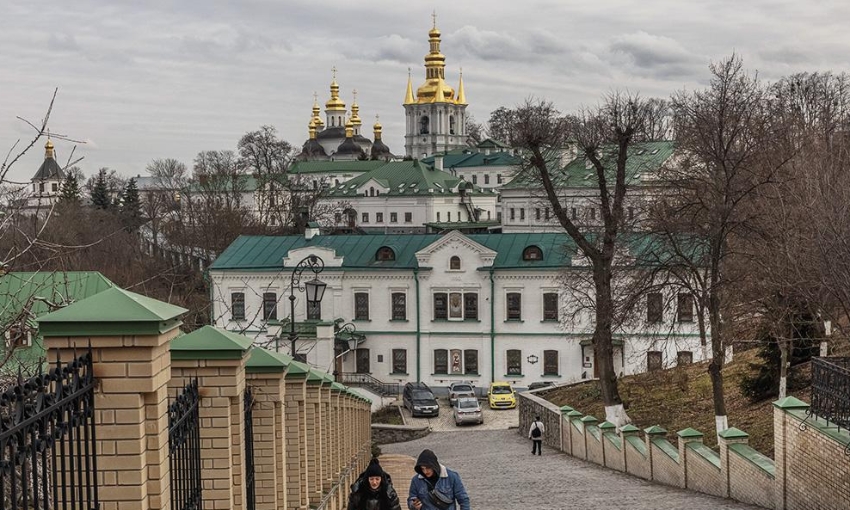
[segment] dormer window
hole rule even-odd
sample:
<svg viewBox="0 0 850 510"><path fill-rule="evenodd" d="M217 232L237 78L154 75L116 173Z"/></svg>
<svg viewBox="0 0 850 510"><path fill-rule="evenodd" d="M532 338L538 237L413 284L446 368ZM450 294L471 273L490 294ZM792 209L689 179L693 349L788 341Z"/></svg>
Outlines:
<svg viewBox="0 0 850 510"><path fill-rule="evenodd" d="M391 247L383 246L377 251L376 256L376 261L392 261L396 260L396 256L394 251Z"/></svg>
<svg viewBox="0 0 850 510"><path fill-rule="evenodd" d="M457 256L452 256L450 259L450 270L460 270L461 268L461 261L459 257Z"/></svg>
<svg viewBox="0 0 850 510"><path fill-rule="evenodd" d="M535 261L543 259L543 255L542 251L539 247L535 246L529 246L524 249L522 256L523 261Z"/></svg>

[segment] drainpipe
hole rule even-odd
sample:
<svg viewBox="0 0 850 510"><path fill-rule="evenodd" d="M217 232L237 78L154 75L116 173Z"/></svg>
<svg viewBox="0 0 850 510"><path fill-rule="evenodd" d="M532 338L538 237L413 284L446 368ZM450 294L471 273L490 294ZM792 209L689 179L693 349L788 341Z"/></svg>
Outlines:
<svg viewBox="0 0 850 510"><path fill-rule="evenodd" d="M494 270L491 266L489 270L490 288L491 295L490 300L490 354L491 362L490 360L491 372L491 382L495 381L495 317L494 313L495 309L494 286L495 288L494 277Z"/></svg>
<svg viewBox="0 0 850 510"><path fill-rule="evenodd" d="M417 266L413 268L413 273L415 281L416 297L416 381L421 382L420 367L421 363L420 342L421 337L420 324L420 287L418 277L419 270Z"/></svg>
<svg viewBox="0 0 850 510"><path fill-rule="evenodd" d="M202 278L205 283L209 285L209 289L210 308L209 315L210 325L215 326L214 317L215 317L214 302L215 304L214 289L214 285L211 277L208 270L207 270L202 273Z"/></svg>

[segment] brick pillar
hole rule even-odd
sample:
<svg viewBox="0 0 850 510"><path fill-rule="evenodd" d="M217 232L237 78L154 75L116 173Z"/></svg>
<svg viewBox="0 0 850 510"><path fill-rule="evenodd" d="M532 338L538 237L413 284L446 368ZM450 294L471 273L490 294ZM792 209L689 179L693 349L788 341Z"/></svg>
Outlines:
<svg viewBox="0 0 850 510"><path fill-rule="evenodd" d="M331 375L327 374L323 379L320 391L320 403L322 415L320 435L321 433L321 439L322 453L321 457L322 487L323 492L327 493L331 488L334 482L334 472L332 446L331 448L332 436L331 395L331 386L333 379Z"/></svg>
<svg viewBox="0 0 850 510"><path fill-rule="evenodd" d="M729 458L729 444L748 444L749 434L746 433L736 428L732 427L723 431L718 435L721 469L721 473L723 476L724 491L723 496L729 499L731 490Z"/></svg>
<svg viewBox="0 0 850 510"><path fill-rule="evenodd" d="M322 465L321 460L322 454L321 427L321 392L322 376L313 369L307 377L306 394L306 430L307 452L307 473L309 488L308 501L311 506L317 506L322 496Z"/></svg>
<svg viewBox="0 0 850 510"><path fill-rule="evenodd" d="M292 359L284 354L253 347L246 365L248 383L253 389L253 394L256 404L253 411L254 425L254 447L257 508L267 510L288 509L287 495L288 475L286 467L285 422L284 409L286 382L285 375Z"/></svg>
<svg viewBox="0 0 850 510"><path fill-rule="evenodd" d="M800 426L795 422L789 422L788 411L809 409L809 405L793 397L787 397L773 403L774 407L774 452L775 466L774 509L779 510L785 510L788 506L788 458L788 429Z"/></svg>
<svg viewBox="0 0 850 510"><path fill-rule="evenodd" d="M93 372L99 383L95 391L95 408L94 419L97 437L98 493L102 510L125 508L170 509L170 472L168 458L167 382L170 376L169 342L179 334L180 318L187 310L114 287L42 317L38 321L48 360L62 359L68 361L91 346L93 361Z"/></svg>
<svg viewBox="0 0 850 510"><path fill-rule="evenodd" d="M612 468L610 461L614 456L620 456L621 454L611 442L606 438L606 434L616 432L616 425L608 421L604 421L598 425L600 430L600 434L603 452L603 465L606 467Z"/></svg>
<svg viewBox="0 0 850 510"><path fill-rule="evenodd" d="M285 378L285 409L284 416L286 455L286 472L287 510L303 510L308 508L308 499L309 483L307 472L306 399L306 383L309 367L299 362L292 361L287 370Z"/></svg>
<svg viewBox="0 0 850 510"><path fill-rule="evenodd" d="M622 458L623 460L624 472L631 473L627 453L627 438L633 436L640 436L640 429L633 425L628 424L620 428L621 450Z"/></svg>
<svg viewBox="0 0 850 510"><path fill-rule="evenodd" d="M644 436L647 452L648 461L649 461L650 480L655 480L655 462L652 444L653 439L660 437L665 438L668 431L657 425L648 428L644 430L645 436Z"/></svg>
<svg viewBox="0 0 850 510"><path fill-rule="evenodd" d="M245 481L245 463L244 410L243 399L246 386L245 371L248 350L253 341L249 338L209 326L200 329L176 339L171 343L172 377L169 385L176 393L192 378L198 378L200 401L202 478L204 486L203 509L215 510L223 508L242 509L246 506Z"/></svg>
<svg viewBox="0 0 850 510"><path fill-rule="evenodd" d="M560 440L560 450L572 456L572 438L571 436L572 430L568 415L568 414L575 409L567 405L565 405L560 407L560 411L561 417L559 430ZM520 434L525 434L528 432L520 430Z"/></svg>
<svg viewBox="0 0 850 510"><path fill-rule="evenodd" d="M344 424L341 419L342 414L341 410L344 387L338 383L331 384L331 409L332 423L331 427L332 435L330 449L332 457L333 477L335 480L339 480L344 467L342 459L341 442Z"/></svg>
<svg viewBox="0 0 850 510"><path fill-rule="evenodd" d="M680 464L682 471L682 478L681 478L684 488L688 488L690 484L687 457L687 444L693 442L703 443L704 434L692 428L688 428L677 432Z"/></svg>

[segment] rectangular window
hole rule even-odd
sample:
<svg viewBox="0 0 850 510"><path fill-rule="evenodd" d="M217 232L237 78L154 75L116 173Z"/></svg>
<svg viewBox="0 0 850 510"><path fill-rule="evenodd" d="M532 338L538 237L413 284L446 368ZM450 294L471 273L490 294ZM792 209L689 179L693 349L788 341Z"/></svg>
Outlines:
<svg viewBox="0 0 850 510"><path fill-rule="evenodd" d="M463 319L462 293L458 292L453 292L449 294L449 319Z"/></svg>
<svg viewBox="0 0 850 510"><path fill-rule="evenodd" d="M497 182L498 184L502 184L503 182L503 178L501 174L497 174Z"/></svg>
<svg viewBox="0 0 850 510"><path fill-rule="evenodd" d="M544 350L543 363L544 375L559 375L558 368L558 350Z"/></svg>
<svg viewBox="0 0 850 510"><path fill-rule="evenodd" d="M661 293L649 293L647 296L647 323L661 323L663 320L663 298Z"/></svg>
<svg viewBox="0 0 850 510"><path fill-rule="evenodd" d="M232 320L245 320L245 296L243 292L232 292L231 295L231 316Z"/></svg>
<svg viewBox="0 0 850 510"><path fill-rule="evenodd" d="M464 293L464 320L478 320L478 297L477 293Z"/></svg>
<svg viewBox="0 0 850 510"><path fill-rule="evenodd" d="M543 293L543 321L558 321L558 293Z"/></svg>
<svg viewBox="0 0 850 510"><path fill-rule="evenodd" d="M451 212L449 212L451 211L447 212L447 221L449 222L453 221L451 219Z"/></svg>
<svg viewBox="0 0 850 510"><path fill-rule="evenodd" d="M464 374L478 374L478 351L474 349L469 349L464 351Z"/></svg>
<svg viewBox="0 0 850 510"><path fill-rule="evenodd" d="M477 175L472 175L472 184L477 185Z"/></svg>
<svg viewBox="0 0 850 510"><path fill-rule="evenodd" d="M434 352L434 374L448 374L448 351L445 349L435 349Z"/></svg>
<svg viewBox="0 0 850 510"><path fill-rule="evenodd" d="M520 220L525 220L525 210L524 208L520 208Z"/></svg>
<svg viewBox="0 0 850 510"><path fill-rule="evenodd" d="M535 208L535 218L536 220L540 220L541 218L541 212L540 208Z"/></svg>
<svg viewBox="0 0 850 510"><path fill-rule="evenodd" d="M693 322L693 310L694 306L693 295L689 293L680 293L677 297L677 306L678 322Z"/></svg>
<svg viewBox="0 0 850 510"><path fill-rule="evenodd" d="M677 366L691 364L693 363L693 353L690 351L677 351Z"/></svg>
<svg viewBox="0 0 850 510"><path fill-rule="evenodd" d="M436 212L436 218L437 222L440 222L441 220L441 214L438 210L438 212Z"/></svg>
<svg viewBox="0 0 850 510"><path fill-rule="evenodd" d="M544 210L545 213L544 218L545 220L549 220L550 218L550 210L547 206Z"/></svg>
<svg viewBox="0 0 850 510"><path fill-rule="evenodd" d="M368 212L364 212L363 214L362 212L362 223L368 223L369 221L369 214Z"/></svg>
<svg viewBox="0 0 850 510"><path fill-rule="evenodd" d="M522 375L521 350L513 349L507 351L506 359L507 363L507 375Z"/></svg>
<svg viewBox="0 0 850 510"><path fill-rule="evenodd" d="M334 221L337 225L338 224L342 221L342 215L339 213L335 213L334 216Z"/></svg>
<svg viewBox="0 0 850 510"><path fill-rule="evenodd" d="M489 174L485 174L484 177L484 184L489 184L490 182L490 176Z"/></svg>
<svg viewBox="0 0 850 510"><path fill-rule="evenodd" d="M313 302L307 301L307 320L321 320L321 302Z"/></svg>
<svg viewBox="0 0 850 510"><path fill-rule="evenodd" d="M276 293L272 292L263 293L263 320L277 320L277 297Z"/></svg>
<svg viewBox="0 0 850 510"><path fill-rule="evenodd" d="M383 213L381 212L377 212L376 215L376 223L383 223Z"/></svg>
<svg viewBox="0 0 850 510"><path fill-rule="evenodd" d="M435 293L433 298L434 308L434 319L448 319L448 293Z"/></svg>
<svg viewBox="0 0 850 510"><path fill-rule="evenodd" d="M398 216L396 212L391 212L390 215L390 223L397 223L398 221Z"/></svg>
<svg viewBox="0 0 850 510"><path fill-rule="evenodd" d="M516 217L514 208L510 208L509 211L510 215L509 215L511 220L515 220Z"/></svg>
<svg viewBox="0 0 850 510"><path fill-rule="evenodd" d="M407 374L407 349L392 349L392 372L395 374Z"/></svg>
<svg viewBox="0 0 850 510"><path fill-rule="evenodd" d="M507 308L507 320L521 320L521 293L514 292L510 292L506 294Z"/></svg>
<svg viewBox="0 0 850 510"><path fill-rule="evenodd" d="M647 351L647 371L649 372L661 370L663 367L663 359L662 352L658 351Z"/></svg>
<svg viewBox="0 0 850 510"><path fill-rule="evenodd" d="M634 218L634 208L632 207L628 207L627 210L627 216L629 220L633 220Z"/></svg>
<svg viewBox="0 0 850 510"><path fill-rule="evenodd" d="M370 354L369 349L362 348L358 348L355 352L356 352L356 364L355 369L356 373L366 374L370 372Z"/></svg>
<svg viewBox="0 0 850 510"><path fill-rule="evenodd" d="M591 220L595 220L596 218L596 209L592 207L590 208L589 209L589 217Z"/></svg>
<svg viewBox="0 0 850 510"><path fill-rule="evenodd" d="M405 223L411 223L412 221L412 213L410 212L405 212L404 215L404 219Z"/></svg>
<svg viewBox="0 0 850 510"><path fill-rule="evenodd" d="M58 183L52 183L51 189L53 193L58 191Z"/></svg>
<svg viewBox="0 0 850 510"><path fill-rule="evenodd" d="M402 292L395 292L391 294L392 304L392 320L406 320L406 294Z"/></svg>
<svg viewBox="0 0 850 510"><path fill-rule="evenodd" d="M576 220L577 218L577 208L573 207L571 209L571 219Z"/></svg>
<svg viewBox="0 0 850 510"><path fill-rule="evenodd" d="M366 292L357 292L354 294L355 300L355 320L369 320L369 294Z"/></svg>

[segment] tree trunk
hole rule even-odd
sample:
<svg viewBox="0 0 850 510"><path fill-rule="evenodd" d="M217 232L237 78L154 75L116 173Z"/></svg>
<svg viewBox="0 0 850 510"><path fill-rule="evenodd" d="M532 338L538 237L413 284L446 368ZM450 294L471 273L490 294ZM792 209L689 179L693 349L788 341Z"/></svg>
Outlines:
<svg viewBox="0 0 850 510"><path fill-rule="evenodd" d="M596 296L596 323L593 338L595 361L599 371L599 381L602 398L606 414L606 420L619 428L631 422L624 408L618 390L617 377L613 361L612 319L614 314L614 305L612 297L610 263L610 259L607 264L594 265L594 277Z"/></svg>
<svg viewBox="0 0 850 510"><path fill-rule="evenodd" d="M708 369L711 380L717 435L728 428L728 423L724 392L722 371L725 361L725 354L719 307L719 298L717 294L717 284L716 271L712 273L712 286L709 290L709 317L711 328L712 359Z"/></svg>
<svg viewBox="0 0 850 510"><path fill-rule="evenodd" d="M788 356L790 344L790 341L786 339L779 339L778 341L780 352L780 369L779 394L779 399L784 399L787 395L787 388L788 362Z"/></svg>

